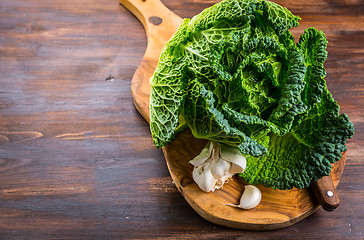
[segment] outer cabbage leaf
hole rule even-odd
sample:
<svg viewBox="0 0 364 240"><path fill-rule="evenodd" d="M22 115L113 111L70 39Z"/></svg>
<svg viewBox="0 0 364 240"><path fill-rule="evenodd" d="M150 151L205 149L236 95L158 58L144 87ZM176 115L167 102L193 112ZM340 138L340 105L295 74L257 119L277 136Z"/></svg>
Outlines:
<svg viewBox="0 0 364 240"><path fill-rule="evenodd" d="M332 167L331 164L339 160L342 156L342 152L346 151L346 139L351 137L354 132L354 128L347 115L343 114L339 115L339 107L326 88L321 96L322 100L319 103L312 107L309 113L291 132L283 136L279 136L271 132L267 134L270 139L268 147L269 154L259 158L248 156L247 161L247 169L241 176L251 184L262 184L267 187L282 189L290 189L293 187L301 188L308 187L310 183L316 181L323 176L329 175Z"/></svg>

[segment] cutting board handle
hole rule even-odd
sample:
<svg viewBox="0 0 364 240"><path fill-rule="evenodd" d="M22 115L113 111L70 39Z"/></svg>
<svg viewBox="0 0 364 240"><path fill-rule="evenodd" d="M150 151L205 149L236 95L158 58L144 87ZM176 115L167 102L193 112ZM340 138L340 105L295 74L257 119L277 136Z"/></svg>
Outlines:
<svg viewBox="0 0 364 240"><path fill-rule="evenodd" d="M182 21L182 18L181 18L170 10L159 0L120 0L120 3L135 15L140 21L143 25L145 29L147 36L148 44L156 42L162 42L163 44L171 38L171 32L175 32ZM153 40L158 38L158 41Z"/></svg>
<svg viewBox="0 0 364 240"><path fill-rule="evenodd" d="M328 211L332 211L336 209L339 205L340 203L339 197L332 180L330 174L329 176L325 176L320 179L316 182L311 185L311 187L312 187L317 200L323 208L324 210Z"/></svg>
<svg viewBox="0 0 364 240"><path fill-rule="evenodd" d="M149 102L150 88L149 79L152 77L153 73L157 66L160 55L165 44L172 36L176 32L182 21L180 17L167 8L160 0L120 0L120 3L136 16L140 20L144 27L147 35L147 46L145 54L132 79L131 87L134 105L142 116L149 122Z"/></svg>

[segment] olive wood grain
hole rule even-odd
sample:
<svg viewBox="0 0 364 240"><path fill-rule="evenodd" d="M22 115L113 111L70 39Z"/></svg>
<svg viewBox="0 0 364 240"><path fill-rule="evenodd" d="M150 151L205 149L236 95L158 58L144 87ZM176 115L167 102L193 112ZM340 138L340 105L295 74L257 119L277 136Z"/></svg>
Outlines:
<svg viewBox="0 0 364 240"><path fill-rule="evenodd" d="M209 221L225 226L242 229L257 230L269 230L287 227L305 218L314 212L322 205L327 210L334 210L338 205L339 201L335 188L338 184L345 164L346 153L334 166L330 176L314 184L315 196L310 189L275 190L261 186L256 186L262 191L262 202L253 210L241 210L224 204L227 203L238 204L245 184L242 179L236 177L221 189L208 193L202 192L192 180L192 166L187 162L196 156L206 144L206 140L195 139L188 129L178 135L175 140L164 148L163 152L173 181L186 200L197 213ZM149 80L156 68L161 51L164 45L178 28L182 19L167 8L158 0L120 0L121 4L131 11L143 24L147 35L148 45L144 56L132 79L131 88L135 107L149 123L149 95L150 89ZM325 195L329 189L335 197L329 197Z"/></svg>

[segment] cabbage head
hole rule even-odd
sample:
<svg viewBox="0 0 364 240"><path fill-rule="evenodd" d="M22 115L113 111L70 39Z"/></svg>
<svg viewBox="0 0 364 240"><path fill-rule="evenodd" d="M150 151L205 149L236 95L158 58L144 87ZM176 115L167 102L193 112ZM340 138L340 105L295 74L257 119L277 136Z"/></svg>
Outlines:
<svg viewBox="0 0 364 240"><path fill-rule="evenodd" d="M164 48L151 82L150 111L150 125L154 143L158 148L163 147L174 139L177 133L186 128L190 128L195 138L201 138L223 143L236 147L247 157L247 168L241 176L249 184L260 184L277 189L303 188L322 177L330 174L331 164L340 159L346 148L345 143L354 133L354 127L346 114L339 114L339 106L327 88L324 78L326 74L324 63L327 57L327 42L324 33L313 28L307 28L296 43L289 29L298 26L299 17L294 15L288 10L272 2L261 0L225 0L210 7L191 19L184 19L178 30Z"/></svg>

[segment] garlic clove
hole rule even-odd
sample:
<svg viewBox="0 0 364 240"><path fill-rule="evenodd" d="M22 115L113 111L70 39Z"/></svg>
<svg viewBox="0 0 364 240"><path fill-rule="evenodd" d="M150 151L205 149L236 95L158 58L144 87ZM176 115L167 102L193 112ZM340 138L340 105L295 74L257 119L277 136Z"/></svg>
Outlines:
<svg viewBox="0 0 364 240"><path fill-rule="evenodd" d="M215 190L216 182L217 182L213 175L212 174L210 169L203 170L203 166L197 166L199 167L194 167L192 174L193 180L196 182L200 189L201 189L206 192L214 191Z"/></svg>
<svg viewBox="0 0 364 240"><path fill-rule="evenodd" d="M231 167L231 163L224 160L225 159L220 158L219 160L212 162L211 167L211 171L214 177L217 179L221 178L229 174Z"/></svg>
<svg viewBox="0 0 364 240"><path fill-rule="evenodd" d="M233 163L231 163L231 167L229 173L232 174L240 173L244 172L245 168L246 167L243 167L240 165Z"/></svg>
<svg viewBox="0 0 364 240"><path fill-rule="evenodd" d="M246 209L246 210L254 208L259 205L260 202L262 197L261 191L255 186L251 185L247 185L246 184L245 189L240 200L240 204L239 205L229 204L224 204L227 205L244 209Z"/></svg>
<svg viewBox="0 0 364 240"><path fill-rule="evenodd" d="M241 153L238 148L229 146L224 144L221 144L221 156L224 160L232 163L232 166L230 170L230 174L243 173L246 167L246 159Z"/></svg>
<svg viewBox="0 0 364 240"><path fill-rule="evenodd" d="M250 185L248 185L246 186L240 201L240 205L239 206L244 209L250 209L254 208L260 203L262 196L261 192L256 186Z"/></svg>
<svg viewBox="0 0 364 240"><path fill-rule="evenodd" d="M188 162L194 166L199 166L203 164L206 160L210 158L213 148L211 141L209 141L200 153L199 155L198 155L193 159Z"/></svg>

